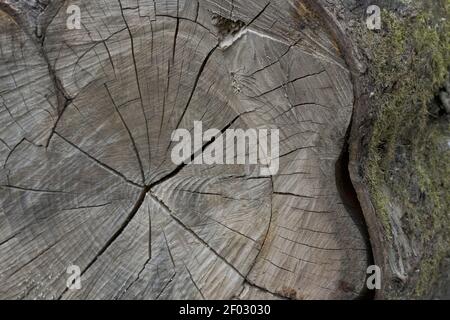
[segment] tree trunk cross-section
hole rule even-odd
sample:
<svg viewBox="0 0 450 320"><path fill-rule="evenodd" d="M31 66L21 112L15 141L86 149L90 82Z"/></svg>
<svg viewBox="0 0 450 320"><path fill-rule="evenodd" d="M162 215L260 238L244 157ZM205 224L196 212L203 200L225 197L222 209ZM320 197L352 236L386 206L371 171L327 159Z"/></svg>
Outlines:
<svg viewBox="0 0 450 320"><path fill-rule="evenodd" d="M0 298L79 299L353 299L363 294L370 256L362 219L341 188L337 169L353 110L353 89L350 73L335 42L302 2L281 0L81 0L50 3L48 7L57 6L40 43L6 12L0 12L0 226ZM258 165L175 165L171 160L171 135L176 128L193 129L194 121L202 121L204 129L280 129L280 171L272 177L261 176ZM78 265L82 272L82 290L70 290L66 288L67 267ZM68 30L66 8L73 3L81 8L81 30ZM207 150L210 144L195 151Z"/></svg>

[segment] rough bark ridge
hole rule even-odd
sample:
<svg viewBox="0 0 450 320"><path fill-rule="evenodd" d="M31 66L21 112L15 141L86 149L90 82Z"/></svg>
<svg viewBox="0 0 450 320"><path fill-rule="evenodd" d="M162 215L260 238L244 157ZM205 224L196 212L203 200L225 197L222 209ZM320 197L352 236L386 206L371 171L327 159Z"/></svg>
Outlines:
<svg viewBox="0 0 450 320"><path fill-rule="evenodd" d="M366 270L371 258L364 222L348 181L344 177L346 163L343 150L352 115L354 90L350 73L336 38L320 21L309 1L179 0L89 1L77 1L82 10L82 29L69 31L66 26L68 1L52 1L41 14L30 14L37 22L24 17L19 8L2 1L0 17L1 36L0 77L0 139L2 168L0 178L0 298L208 299L240 298L325 299L352 299L364 293ZM192 130L194 121L202 121L204 129L253 128L280 128L280 172L271 178L260 176L258 166L174 165L170 158L172 132L179 127ZM82 269L82 290L66 290L67 268L76 264ZM193 152L208 152L208 143Z"/></svg>
<svg viewBox="0 0 450 320"><path fill-rule="evenodd" d="M383 271L382 289L377 292L377 298L448 298L448 268L449 242L448 187L447 142L449 137L448 124L449 117L445 110L446 99L439 98L440 88L444 84L450 65L448 46L450 3L446 1L349 1L319 1L322 5L317 7L325 21L331 21L342 28L331 28L339 42L352 72L355 94L354 114L349 142L350 172L368 226L375 262ZM365 28L366 8L370 5L378 5L382 10L382 30L374 33ZM390 130L394 131L392 142L386 144ZM393 118L393 112L402 116ZM396 150L392 154L387 150ZM391 129L397 126L400 130Z"/></svg>

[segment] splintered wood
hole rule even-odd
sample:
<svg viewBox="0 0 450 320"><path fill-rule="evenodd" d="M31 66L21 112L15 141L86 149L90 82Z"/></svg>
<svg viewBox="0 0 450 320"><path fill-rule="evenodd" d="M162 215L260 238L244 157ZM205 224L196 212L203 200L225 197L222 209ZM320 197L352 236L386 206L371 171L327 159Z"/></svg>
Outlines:
<svg viewBox="0 0 450 320"><path fill-rule="evenodd" d="M300 13L307 9L295 0L85 0L51 2L49 6L61 6L43 29L42 43L6 13L0 12L0 248L0 297L8 299L338 299L356 299L364 290L368 257L367 241L359 212L343 194L336 172L353 109L353 91L349 72L332 39L317 20L313 25L305 24ZM172 134L178 128L193 130L195 121L201 121L204 129L278 129L280 133L279 170L275 176L261 176L259 165L177 165L171 160ZM69 266L78 266L81 271L81 288L75 290L67 286ZM71 4L80 8L80 28L68 28Z"/></svg>

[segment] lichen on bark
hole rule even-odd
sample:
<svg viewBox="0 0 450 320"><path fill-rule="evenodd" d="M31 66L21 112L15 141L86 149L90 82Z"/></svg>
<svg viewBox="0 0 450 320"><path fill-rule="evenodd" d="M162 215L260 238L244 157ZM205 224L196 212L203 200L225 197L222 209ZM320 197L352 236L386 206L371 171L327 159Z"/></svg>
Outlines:
<svg viewBox="0 0 450 320"><path fill-rule="evenodd" d="M386 241L395 247L399 246L399 231L405 234L411 252L400 252L405 260L405 277L388 291L392 298L406 297L426 297L432 293L432 288L438 277L442 260L449 254L450 221L448 211L450 205L448 193L450 180L449 151L447 142L450 138L447 115L437 96L447 77L450 64L450 41L449 0L443 0L430 5L423 1L416 1L410 13L402 15L387 10L383 12L383 28L380 32L363 31L360 40L369 60L369 77L373 86L370 96L376 114L369 146L366 176L376 213L385 231ZM398 216L394 215L395 210L401 211Z"/></svg>

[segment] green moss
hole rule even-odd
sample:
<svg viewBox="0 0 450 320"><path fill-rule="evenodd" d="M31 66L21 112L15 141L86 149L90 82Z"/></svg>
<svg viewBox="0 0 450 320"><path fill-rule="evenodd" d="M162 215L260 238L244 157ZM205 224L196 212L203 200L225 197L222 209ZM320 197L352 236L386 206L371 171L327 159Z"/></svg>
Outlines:
<svg viewBox="0 0 450 320"><path fill-rule="evenodd" d="M369 149L369 159L367 171L367 178L376 212L385 230L386 238L392 241L392 228L389 211L389 204L394 201L401 204L406 211L406 227L415 241L430 249L423 258L419 268L419 274L414 294L421 296L427 292L427 285L432 284L442 257L450 251L449 244L450 223L448 209L450 205L448 193L450 177L450 170L448 162L448 148L443 151L442 144L447 143L449 126L434 123L429 111L430 104L447 77L450 65L450 0L440 0L441 17L424 6L415 18L401 18L390 12L383 12L383 29L380 33L366 32L362 38L365 47L369 49L371 64L369 72L374 86L372 101L377 113ZM414 188L418 188L419 199L414 199Z"/></svg>
<svg viewBox="0 0 450 320"><path fill-rule="evenodd" d="M439 274L439 270L442 262L448 253L448 248L440 248L434 255L423 260L420 266L420 274L416 286L414 290L413 295L417 297L421 297L425 296L429 293L431 285L438 279Z"/></svg>
<svg viewBox="0 0 450 320"><path fill-rule="evenodd" d="M447 191L450 190L450 164L448 160L450 157L450 152L446 145L450 138L449 134L450 128L447 124L441 124L430 127L422 137L421 149L414 158L414 166L416 170L418 178L418 183L421 190L427 197L424 202L426 206L416 214L409 214L410 222L414 229L421 232L422 241L433 244L425 259L419 264L419 276L414 294L419 297L424 295L429 291L430 287L437 279L439 269L442 261L450 251L450 214L447 209L450 208L450 196ZM443 151L443 145L445 145L445 151Z"/></svg>

